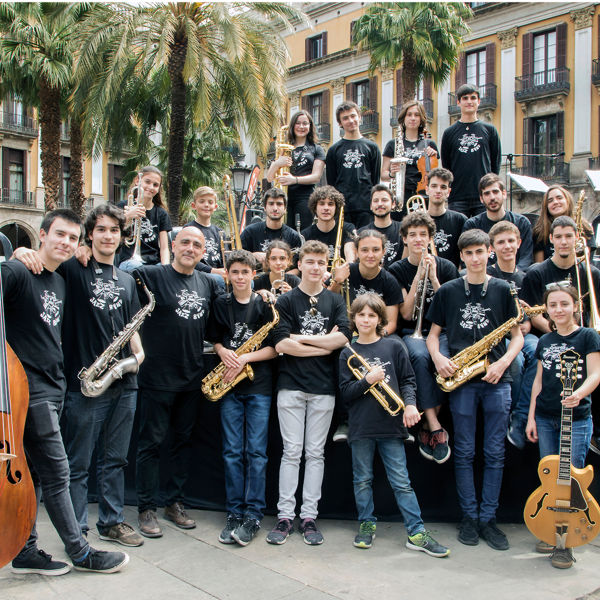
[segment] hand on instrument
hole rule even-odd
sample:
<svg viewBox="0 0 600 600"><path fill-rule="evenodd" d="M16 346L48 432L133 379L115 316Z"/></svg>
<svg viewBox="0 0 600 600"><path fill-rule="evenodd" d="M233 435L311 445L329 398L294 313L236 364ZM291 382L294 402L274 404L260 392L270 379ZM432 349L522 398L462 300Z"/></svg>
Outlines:
<svg viewBox="0 0 600 600"><path fill-rule="evenodd" d="M92 249L85 245L80 245L75 251L74 256L84 267L88 265L88 262L92 256Z"/></svg>
<svg viewBox="0 0 600 600"><path fill-rule="evenodd" d="M344 282L349 276L350 264L346 262L341 265L336 267L334 274L334 278L333 278L335 282L340 284Z"/></svg>
<svg viewBox="0 0 600 600"><path fill-rule="evenodd" d="M573 408L578 406L582 398L581 397L578 390L576 390L569 396L565 397L563 396L564 392L561 392L561 404L567 408Z"/></svg>
<svg viewBox="0 0 600 600"><path fill-rule="evenodd" d="M529 417L527 423L526 430L525 430L527 438L530 442L534 443L538 442L537 426L534 418Z"/></svg>
<svg viewBox="0 0 600 600"><path fill-rule="evenodd" d="M232 382L235 378L243 369L247 362L244 354L239 357L241 364L237 367L228 367L225 371L223 375L223 379L224 383L228 383Z"/></svg>
<svg viewBox="0 0 600 600"><path fill-rule="evenodd" d="M291 167L293 162L291 156L282 155L277 159L276 159L274 164L276 165L278 169L282 167Z"/></svg>
<svg viewBox="0 0 600 600"><path fill-rule="evenodd" d="M270 291L266 290L257 290L256 293L261 297L264 302L276 302L276 298Z"/></svg>
<svg viewBox="0 0 600 600"><path fill-rule="evenodd" d="M425 150L425 154L430 157L435 156L437 157L438 154L436 150L431 146L427 146Z"/></svg>
<svg viewBox="0 0 600 600"><path fill-rule="evenodd" d="M432 356L432 359L439 375L443 377L449 377L454 374L458 367L456 364L439 352L436 356Z"/></svg>
<svg viewBox="0 0 600 600"><path fill-rule="evenodd" d="M408 428L413 426L419 422L421 417L415 405L407 405L404 410L403 421L404 425Z"/></svg>
<svg viewBox="0 0 600 600"><path fill-rule="evenodd" d="M493 384L497 384L500 380L502 376L505 371L505 367L500 361L496 361L489 366L485 374L482 378L482 381Z"/></svg>
<svg viewBox="0 0 600 600"><path fill-rule="evenodd" d="M129 222L137 218L142 218L146 216L146 209L143 204L136 204L138 205L126 206L125 205L124 210L126 221Z"/></svg>
<svg viewBox="0 0 600 600"><path fill-rule="evenodd" d="M28 248L20 247L15 250L11 257L21 262L33 273L38 275L42 273L44 267L42 262L38 255L37 251Z"/></svg>
<svg viewBox="0 0 600 600"><path fill-rule="evenodd" d="M283 174L279 179L279 184L283 186L288 186L296 184L297 177L290 174Z"/></svg>
<svg viewBox="0 0 600 600"><path fill-rule="evenodd" d="M285 281L281 281L273 288L275 289L281 293L285 293L291 290L292 289L290 285Z"/></svg>
<svg viewBox="0 0 600 600"><path fill-rule="evenodd" d="M390 167L389 171L392 178L393 178L395 174L399 172L401 168L400 165L401 165L401 161L397 161L392 159L391 161L390 159Z"/></svg>
<svg viewBox="0 0 600 600"><path fill-rule="evenodd" d="M227 368L238 368L244 365L241 359L233 350L222 347L218 353L220 358Z"/></svg>
<svg viewBox="0 0 600 600"><path fill-rule="evenodd" d="M382 366L374 366L365 377L365 378L370 385L378 382L384 380L385 376L385 371Z"/></svg>

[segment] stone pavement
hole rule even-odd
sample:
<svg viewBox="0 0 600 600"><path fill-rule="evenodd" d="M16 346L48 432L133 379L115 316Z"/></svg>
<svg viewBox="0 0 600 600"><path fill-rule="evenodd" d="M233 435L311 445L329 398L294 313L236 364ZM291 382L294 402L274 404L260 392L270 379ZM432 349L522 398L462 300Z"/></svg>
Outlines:
<svg viewBox="0 0 600 600"><path fill-rule="evenodd" d="M503 525L512 546L508 552L493 551L482 541L478 547L467 547L457 542L455 524L427 524L439 541L451 547L451 557L439 559L405 549L405 530L401 523L379 522L373 549L360 551L351 545L357 528L356 522L326 520L318 521L326 541L320 548L306 546L297 532L283 546L272 546L265 543L265 534L274 523L274 517L266 517L256 539L247 547L221 545L217 538L224 523L224 513L194 510L189 513L199 522L197 529L184 531L160 519L165 535L159 539L146 539L143 547L127 549L131 560L122 573L107 575L72 572L64 576L52 577L13 575L8 566L0 570L0 597L4 600L160 600L317 600L336 599L363 600L417 598L434 598L442 600L492 600L509 598L513 600L600 600L600 540L574 551L578 561L571 570L561 571L551 567L548 558L533 552L534 541L524 525ZM58 558L64 558L64 550L42 507L39 522L41 547ZM91 544L100 549L118 549L122 546L99 540L94 529L89 536ZM126 507L126 520L135 525L137 513L133 507ZM95 523L97 504L90 506L90 523Z"/></svg>

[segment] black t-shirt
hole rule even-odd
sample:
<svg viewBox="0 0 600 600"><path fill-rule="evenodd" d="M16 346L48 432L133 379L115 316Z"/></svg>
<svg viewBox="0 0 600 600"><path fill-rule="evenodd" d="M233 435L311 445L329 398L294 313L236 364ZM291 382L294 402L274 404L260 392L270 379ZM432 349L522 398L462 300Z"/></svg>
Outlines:
<svg viewBox="0 0 600 600"><path fill-rule="evenodd" d="M478 185L482 176L490 172L499 173L501 161L501 145L497 130L493 125L478 120L472 123L465 123L458 121L444 131L441 143L441 156L443 166L453 173L454 179L449 199L450 206L454 201L465 200L475 200L479 198Z"/></svg>
<svg viewBox="0 0 600 600"><path fill-rule="evenodd" d="M356 140L341 139L330 147L326 156L326 171L327 183L335 188L344 195L347 210L355 212L369 212L371 187L379 182L381 167L381 153L376 143L363 137Z"/></svg>
<svg viewBox="0 0 600 600"><path fill-rule="evenodd" d="M502 271L499 267L497 263L487 266L487 274L511 283L513 283L518 296L521 297L522 290L525 273L518 269L514 272L511 273Z"/></svg>
<svg viewBox="0 0 600 600"><path fill-rule="evenodd" d="M240 235L243 249L253 252L266 252L269 245L273 240L284 240L293 249L299 248L301 244L300 236L297 231L284 224L281 229L272 229L267 227L265 221L257 223L251 224L242 231L241 236Z"/></svg>
<svg viewBox="0 0 600 600"><path fill-rule="evenodd" d="M291 153L292 163L290 170L290 174L298 177L312 174L314 162L317 160L325 161L325 153L323 149L320 145L307 142L304 145L296 147ZM300 199L307 199L315 188L314 184L309 185L301 184L294 184L287 187L288 201L294 204Z"/></svg>
<svg viewBox="0 0 600 600"><path fill-rule="evenodd" d="M329 259L331 260L334 253L338 227L338 222L336 219L336 224L334 228L328 232L324 232L319 229L316 223L305 229L301 233L305 240L305 241L312 240L320 241L326 244L329 249ZM354 226L350 223L344 221L342 228L341 257L345 258L344 245L348 242L353 242L355 235L355 231Z"/></svg>
<svg viewBox="0 0 600 600"><path fill-rule="evenodd" d="M413 265L407 257L391 265L389 271L397 280L401 289L408 294L418 270L418 265ZM435 257L436 267L438 281L442 284L457 278L459 276L457 268L449 261L439 257ZM430 323L426 317L434 295L433 286L428 278L422 326L422 331L427 331L430 327ZM413 330L416 325L416 320L410 321L400 317L397 330L408 329Z"/></svg>
<svg viewBox="0 0 600 600"><path fill-rule="evenodd" d="M458 267L460 260L460 253L458 247L458 239L462 231L467 218L464 214L450 210L446 210L445 214L438 216L432 216L436 226L436 231L434 235L434 244L436 248L438 256L449 260Z"/></svg>
<svg viewBox="0 0 600 600"><path fill-rule="evenodd" d="M359 233L371 229L386 235L386 242L383 266L386 270L394 262L401 259L404 248L402 237L400 229L401 223L397 221L393 221L388 227L380 228L375 226L373 222L366 226L359 229Z"/></svg>
<svg viewBox="0 0 600 600"><path fill-rule="evenodd" d="M418 141L410 141L405 138L403 139L404 148L403 156L409 159L406 164L405 179L405 190L415 191L421 179L421 174L418 169L417 164L418 160L424 155L426 148L430 146L438 152L437 146L433 140L421 137ZM395 148L395 139L391 139L386 145L383 154L384 157L394 158Z"/></svg>
<svg viewBox="0 0 600 600"><path fill-rule="evenodd" d="M0 263L3 289L7 341L23 365L28 379L30 405L52 398L63 398L66 390L66 382L63 366L63 354L61 342L61 329L63 321L65 296L65 282L58 273L45 270L39 275L32 274L19 260Z"/></svg>
<svg viewBox="0 0 600 600"><path fill-rule="evenodd" d="M130 321L140 306L133 277L111 265L103 264L90 260L86 268L73 258L59 266L58 271L65 280L67 288L65 307L65 315L62 334L66 378L69 391L80 391L80 383L78 374L82 368L88 368ZM121 380L117 380L111 387L120 386L124 389L137 389L137 375L128 372ZM132 354L128 343L115 358L119 360Z"/></svg>
<svg viewBox="0 0 600 600"><path fill-rule="evenodd" d="M561 393L563 389L560 377L560 354L567 350L573 350L580 355L579 368L576 382L573 389L576 390L585 380L587 376L587 365L586 358L588 354L600 351L600 335L591 329L581 327L567 336L561 336L555 331L543 335L539 340L536 352L536 359L542 362L542 388L536 399L536 412L549 417L561 417ZM573 409L573 420L587 418L591 413L591 395L587 395L580 402L578 406Z"/></svg>
<svg viewBox="0 0 600 600"><path fill-rule="evenodd" d="M192 226L197 227L203 233L205 240L205 252L201 263L207 265L211 268L220 268L224 267L221 250L221 240L223 236L223 233L221 229L215 225L206 226L201 224L194 220L192 220L183 227Z"/></svg>
<svg viewBox="0 0 600 600"><path fill-rule="evenodd" d="M271 282L269 277L269 273L264 273L254 278L254 290L257 291L262 290L266 290L271 291ZM297 287L300 283L301 279L295 275L289 273L285 273L284 278L285 282L289 284L293 288Z"/></svg>
<svg viewBox="0 0 600 600"><path fill-rule="evenodd" d="M533 246L531 226L529 220L522 215L507 210L501 221L507 221L516 225L520 232L521 244L517 251L516 262L519 269L526 271L533 261ZM496 222L500 222L490 220L485 212L468 219L463 226L463 231L474 229L480 229L488 233ZM490 265L496 261L495 254L492 252L489 259Z"/></svg>
<svg viewBox="0 0 600 600"><path fill-rule="evenodd" d="M170 265L155 265L141 268L134 273L140 277L155 296L156 305L151 316L145 320L141 330L142 341L146 357L140 368L138 379L140 387L172 391L186 391L199 390L204 373L203 354L203 345L212 303L219 292L215 280L197 271L190 275L185 275L178 272Z"/></svg>
<svg viewBox="0 0 600 600"><path fill-rule="evenodd" d="M468 284L469 296L465 292L465 282L462 277L442 285L435 294L427 315L428 320L446 329L451 356L472 345L483 338L511 318L517 316L517 309L515 300L510 292L510 287L507 282L493 277L489 279L486 295L482 296L483 284ZM489 353L490 363L495 362L505 354L506 346L500 342ZM508 368L502 377L501 382L511 382Z"/></svg>
<svg viewBox="0 0 600 600"><path fill-rule="evenodd" d="M248 340L264 325L273 320L273 313L269 305L264 302L260 296L253 294L251 302L246 304L239 303L233 294L228 293L220 296L213 302L210 321L207 336L211 341L220 343L227 348L235 350ZM254 381L246 377L232 389L237 393L242 394L262 394L270 396L272 392L272 360L248 363L254 371ZM272 346L272 330L259 348Z"/></svg>
<svg viewBox="0 0 600 600"><path fill-rule="evenodd" d="M325 289L316 296L317 302L313 307L310 302L310 297L298 287L278 298L276 306L280 316L280 321L273 334L273 341L275 345L292 334L313 335L327 335L337 324L339 331L351 340L351 333L345 303L341 295ZM310 357L299 357L283 354L280 358L277 389L297 390L313 394L334 395L337 383L333 375L338 353L334 352L326 356Z"/></svg>
<svg viewBox="0 0 600 600"><path fill-rule="evenodd" d="M359 295L369 292L373 292L379 295L384 301L387 306L397 305L403 302L402 295L399 284L393 276L382 268L373 279L365 279L360 273L359 264L355 263L350 264L349 284L350 300L352 302Z"/></svg>
<svg viewBox="0 0 600 600"><path fill-rule="evenodd" d="M167 212L164 208L153 205L151 209L146 211L146 216L141 219L140 246L141 255L145 264L151 265L160 263L159 233L163 231L168 232L172 230L171 220ZM122 245L119 257L119 263L131 258L134 250L134 246ZM118 204L119 208L124 208L128 203L124 201ZM133 223L130 228L133 232Z"/></svg>
<svg viewBox="0 0 600 600"><path fill-rule="evenodd" d="M402 420L402 411L393 418L368 390L369 384L364 377L357 380L348 367L347 361L351 353L350 349L344 347L339 360L339 385L341 394L348 406L349 426L348 440L351 442L359 439L378 438L407 438L407 433ZM416 382L414 373L404 346L398 338L382 338L372 344L362 344L355 342L352 346L353 350L368 362L372 366L382 366L385 372L384 382L397 394L401 397L405 405L416 405ZM366 369L355 357L350 363L353 368L358 368L362 374L366 376ZM396 410L397 404L384 393L392 409Z"/></svg>

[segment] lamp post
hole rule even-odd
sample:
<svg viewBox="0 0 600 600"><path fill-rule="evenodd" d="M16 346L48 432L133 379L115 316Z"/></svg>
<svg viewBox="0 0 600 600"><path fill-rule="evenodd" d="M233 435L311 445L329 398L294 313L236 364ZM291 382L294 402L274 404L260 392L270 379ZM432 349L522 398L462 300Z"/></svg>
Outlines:
<svg viewBox="0 0 600 600"><path fill-rule="evenodd" d="M232 176L232 187L236 200L236 210L239 214L240 205L247 190L252 169L244 162L245 154L237 154L235 157L235 164L230 169Z"/></svg>

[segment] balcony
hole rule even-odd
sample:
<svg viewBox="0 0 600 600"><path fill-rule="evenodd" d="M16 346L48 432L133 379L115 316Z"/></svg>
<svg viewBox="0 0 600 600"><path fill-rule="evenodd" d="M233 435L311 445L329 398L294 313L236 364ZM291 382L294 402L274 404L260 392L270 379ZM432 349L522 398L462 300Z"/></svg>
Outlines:
<svg viewBox="0 0 600 600"><path fill-rule="evenodd" d="M18 190L6 188L2 188L1 191L0 203L18 206L27 206L34 207L34 202L33 193L28 191Z"/></svg>
<svg viewBox="0 0 600 600"><path fill-rule="evenodd" d="M398 117L402 107L402 105L394 105L390 107L390 125L393 129L398 126ZM426 113L426 117L428 121L433 121L433 99L429 98L425 98L418 101L423 104Z"/></svg>
<svg viewBox="0 0 600 600"><path fill-rule="evenodd" d="M600 86L600 59L594 59L592 62L592 84L596 86Z"/></svg>
<svg viewBox="0 0 600 600"><path fill-rule="evenodd" d="M568 95L570 91L570 70L566 67L562 67L535 73L525 76L515 78L515 100L521 102L546 97L560 95Z"/></svg>
<svg viewBox="0 0 600 600"><path fill-rule="evenodd" d="M316 130L318 137L319 141L322 142L329 143L331 140L331 127L330 123L320 123L316 125Z"/></svg>
<svg viewBox="0 0 600 600"><path fill-rule="evenodd" d="M546 182L568 184L570 179L570 164L550 157L525 158L523 167L513 169L514 173L533 177L541 179Z"/></svg>
<svg viewBox="0 0 600 600"><path fill-rule="evenodd" d="M368 134L377 134L379 131L379 113L375 111L370 111L362 114L362 122L360 126L360 131L363 135Z"/></svg>
<svg viewBox="0 0 600 600"><path fill-rule="evenodd" d="M479 110L490 109L495 109L497 106L497 85L491 83L479 86L480 100ZM451 116L458 116L461 112L460 108L457 103L456 95L453 91L448 94L448 114Z"/></svg>
<svg viewBox="0 0 600 600"><path fill-rule="evenodd" d="M65 208L69 209L72 208L68 198L62 197L57 200L56 207L59 208ZM84 214L93 208L94 198L90 197L91 198L85 198L83 204L83 210Z"/></svg>
<svg viewBox="0 0 600 600"><path fill-rule="evenodd" d="M38 124L36 119L23 114L6 111L0 111L0 132L17 133L29 137L36 138L38 135Z"/></svg>

